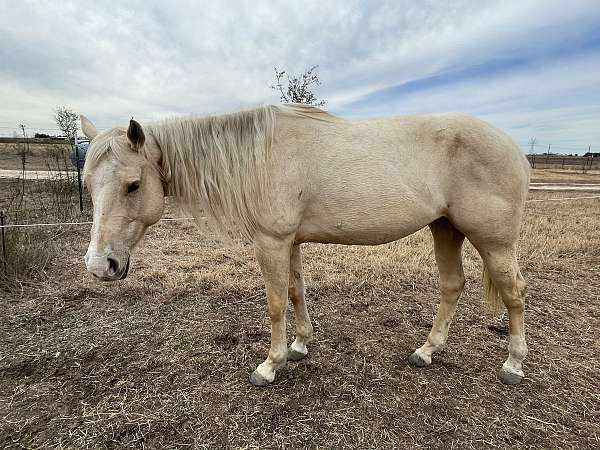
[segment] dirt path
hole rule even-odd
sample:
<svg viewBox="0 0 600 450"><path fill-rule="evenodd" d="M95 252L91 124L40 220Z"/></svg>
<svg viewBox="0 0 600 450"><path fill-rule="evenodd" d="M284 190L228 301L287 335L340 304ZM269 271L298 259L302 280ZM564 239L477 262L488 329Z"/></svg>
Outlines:
<svg viewBox="0 0 600 450"><path fill-rule="evenodd" d="M532 182L530 185L530 190L557 191L600 191L600 184L596 184L570 183L545 183Z"/></svg>
<svg viewBox="0 0 600 450"><path fill-rule="evenodd" d="M76 176L76 171L56 171L38 170L33 171L25 171L26 179L32 180L39 179L49 179L61 177L65 177L67 175ZM10 170L0 169L0 178L20 178L23 172L20 170Z"/></svg>
<svg viewBox="0 0 600 450"><path fill-rule="evenodd" d="M558 182L554 183L538 182L530 182L530 190L555 191L589 191L600 192L600 184L592 183L564 183ZM26 178L31 180L40 179L49 179L67 175L76 176L76 171L56 171L34 170L32 171L25 171ZM19 178L23 175L21 170L12 170L0 169L0 178Z"/></svg>

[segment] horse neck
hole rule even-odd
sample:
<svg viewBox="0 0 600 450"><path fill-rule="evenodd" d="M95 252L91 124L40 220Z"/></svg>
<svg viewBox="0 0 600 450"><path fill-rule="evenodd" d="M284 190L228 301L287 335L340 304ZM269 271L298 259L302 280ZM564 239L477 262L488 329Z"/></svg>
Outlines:
<svg viewBox="0 0 600 450"><path fill-rule="evenodd" d="M226 230L236 229L249 237L256 225L256 217L267 188L268 180L266 169L269 156L275 120L273 108L266 107L254 110L220 116L178 119L148 127L149 133L156 142L162 154L162 170L168 193L179 199L186 209L195 215L209 214Z"/></svg>

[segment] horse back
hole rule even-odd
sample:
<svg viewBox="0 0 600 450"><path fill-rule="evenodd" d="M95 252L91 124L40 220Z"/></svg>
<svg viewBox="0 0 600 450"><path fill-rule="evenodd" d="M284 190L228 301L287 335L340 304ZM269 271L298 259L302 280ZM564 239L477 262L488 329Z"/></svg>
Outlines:
<svg viewBox="0 0 600 450"><path fill-rule="evenodd" d="M272 175L273 203L284 223L291 229L296 228L301 240L344 243L378 243L391 241L407 235L448 214L450 205L466 204L469 197L500 196L510 203L522 203L527 190L528 178L528 164L518 148L507 135L488 124L465 114L443 113L358 121L332 120L312 120L308 118L283 117L277 124L274 137Z"/></svg>

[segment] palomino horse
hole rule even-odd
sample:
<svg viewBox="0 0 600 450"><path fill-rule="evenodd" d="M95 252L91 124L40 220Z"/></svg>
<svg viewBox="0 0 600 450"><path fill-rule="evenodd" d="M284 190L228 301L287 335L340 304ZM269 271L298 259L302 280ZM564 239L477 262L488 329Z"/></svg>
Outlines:
<svg viewBox="0 0 600 450"><path fill-rule="evenodd" d="M198 217L207 214L221 230L234 231L252 242L264 277L271 328L271 346L267 357L249 377L254 385L268 385L286 361L306 357L313 330L304 297L300 244L307 242L372 245L398 240L428 225L433 235L435 254L440 274L441 302L426 342L409 357L410 364L421 367L431 364L432 354L443 348L459 296L463 290L462 245L466 236L483 258L486 299L492 304L503 302L508 312L510 333L507 359L497 374L502 382L516 385L523 378L522 362L527 353L523 317L526 286L518 267L515 249L529 183L529 165L519 149L508 136L490 125L462 113L428 114L362 121L345 121L311 106L270 106L219 116L177 118L143 127L132 119L127 130L118 127L101 133L83 116L82 129L91 142L84 167L84 179L94 202L94 218L89 247L85 259L88 270L102 281L118 280L127 276L131 251L149 226L161 219L166 194L176 197L185 209ZM296 314L296 338L287 350L285 313L289 296Z"/></svg>

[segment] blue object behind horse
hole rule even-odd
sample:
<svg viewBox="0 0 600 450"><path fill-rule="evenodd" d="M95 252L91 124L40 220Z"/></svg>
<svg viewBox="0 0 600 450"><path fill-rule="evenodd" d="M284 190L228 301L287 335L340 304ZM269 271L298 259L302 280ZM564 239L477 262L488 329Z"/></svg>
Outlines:
<svg viewBox="0 0 600 450"><path fill-rule="evenodd" d="M86 155L89 144L89 142L81 142L76 145L79 155L79 168L82 169L84 165ZM73 165L73 166L77 167L77 157L76 150L74 147L70 155L70 159Z"/></svg>

